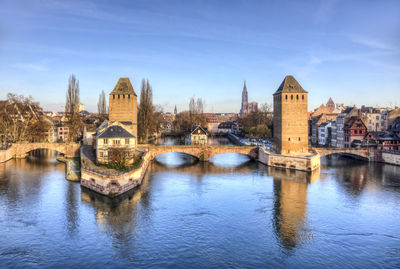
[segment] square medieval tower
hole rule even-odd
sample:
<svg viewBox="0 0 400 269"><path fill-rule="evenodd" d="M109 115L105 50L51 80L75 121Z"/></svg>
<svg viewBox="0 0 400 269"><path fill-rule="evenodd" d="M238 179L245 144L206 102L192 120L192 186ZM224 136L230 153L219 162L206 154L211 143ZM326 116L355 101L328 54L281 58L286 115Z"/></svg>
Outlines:
<svg viewBox="0 0 400 269"><path fill-rule="evenodd" d="M286 155L308 155L308 121L307 117L308 113L308 94L300 85L293 76L286 76L276 92L273 94L274 112L273 124L274 132L274 149L276 153Z"/></svg>
<svg viewBox="0 0 400 269"><path fill-rule="evenodd" d="M129 79L130 78L120 78L113 90L109 95L109 121L117 121L122 123L127 130L129 130L137 139L137 96Z"/></svg>

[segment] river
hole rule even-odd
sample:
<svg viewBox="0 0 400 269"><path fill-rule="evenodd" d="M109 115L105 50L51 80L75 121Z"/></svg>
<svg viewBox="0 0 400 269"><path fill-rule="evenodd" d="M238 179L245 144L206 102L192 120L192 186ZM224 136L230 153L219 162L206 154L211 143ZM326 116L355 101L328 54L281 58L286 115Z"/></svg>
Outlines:
<svg viewBox="0 0 400 269"><path fill-rule="evenodd" d="M81 188L79 183L65 181L65 166L55 160L55 153L50 151L26 159L14 160L0 164L0 268L64 268L127 268L288 268L371 268L375 267L400 268L400 167L389 165L364 162L342 157L321 158L321 169L311 175L303 172L269 168L238 154L224 154L213 157L210 162L200 163L185 155L174 153L160 155L152 164L141 186L137 189L113 200ZM226 144L230 142L223 139L216 143ZM172 139L162 143L175 143Z"/></svg>

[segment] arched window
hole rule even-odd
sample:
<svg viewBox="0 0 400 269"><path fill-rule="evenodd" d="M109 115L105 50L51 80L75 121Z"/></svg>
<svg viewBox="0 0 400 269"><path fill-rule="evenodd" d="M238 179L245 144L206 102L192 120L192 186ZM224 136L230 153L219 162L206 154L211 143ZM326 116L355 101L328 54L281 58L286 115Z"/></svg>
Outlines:
<svg viewBox="0 0 400 269"><path fill-rule="evenodd" d="M290 137L289 139L288 137L288 141L291 141Z"/></svg>
<svg viewBox="0 0 400 269"><path fill-rule="evenodd" d="M288 98L288 96L286 94L285 97L286 101Z"/></svg>
<svg viewBox="0 0 400 269"><path fill-rule="evenodd" d="M298 140L301 141L301 138L299 136Z"/></svg>
<svg viewBox="0 0 400 269"><path fill-rule="evenodd" d="M123 99L125 99L125 95L123 95Z"/></svg>
<svg viewBox="0 0 400 269"><path fill-rule="evenodd" d="M113 95L113 99L115 99L115 95Z"/></svg>
<svg viewBox="0 0 400 269"><path fill-rule="evenodd" d="M304 100L304 95L302 95L302 100Z"/></svg>
<svg viewBox="0 0 400 269"><path fill-rule="evenodd" d="M120 99L120 95L118 95L118 99Z"/></svg>
<svg viewBox="0 0 400 269"><path fill-rule="evenodd" d="M299 96L297 95L296 94L296 99L299 100Z"/></svg>
<svg viewBox="0 0 400 269"><path fill-rule="evenodd" d="M293 95L291 95L291 100L293 100Z"/></svg>

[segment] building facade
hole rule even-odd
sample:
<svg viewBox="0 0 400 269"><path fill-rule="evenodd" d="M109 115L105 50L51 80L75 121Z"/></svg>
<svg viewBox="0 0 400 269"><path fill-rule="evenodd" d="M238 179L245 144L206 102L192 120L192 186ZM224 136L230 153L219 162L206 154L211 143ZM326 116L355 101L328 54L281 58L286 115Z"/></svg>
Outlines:
<svg viewBox="0 0 400 269"><path fill-rule="evenodd" d="M351 117L346 123L345 121L344 132L345 148L349 148L354 146L361 145L363 140L367 133L367 128L366 126L360 117Z"/></svg>
<svg viewBox="0 0 400 269"><path fill-rule="evenodd" d="M273 95L274 109L274 117L273 121L274 125L274 151L279 154L288 155L308 155L308 94L300 85L293 76L286 76L285 78L277 90Z"/></svg>
<svg viewBox="0 0 400 269"><path fill-rule="evenodd" d="M126 123L125 126L136 138L137 136L137 96L129 79L130 78L120 78L113 90L109 95L109 122L117 121Z"/></svg>

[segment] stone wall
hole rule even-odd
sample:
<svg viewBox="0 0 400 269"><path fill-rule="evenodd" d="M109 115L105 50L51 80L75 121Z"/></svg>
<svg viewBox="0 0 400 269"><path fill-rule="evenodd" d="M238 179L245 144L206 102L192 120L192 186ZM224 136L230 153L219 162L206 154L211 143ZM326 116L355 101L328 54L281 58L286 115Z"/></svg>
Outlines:
<svg viewBox="0 0 400 269"><path fill-rule="evenodd" d="M141 183L151 159L149 152L147 152L143 155L142 160L141 166L137 169L130 171L126 173L119 173L111 175L106 172L99 172L98 168L97 170L91 168L92 162L81 150L81 185L94 191L111 197L117 196L130 190L141 184Z"/></svg>
<svg viewBox="0 0 400 269"><path fill-rule="evenodd" d="M258 153L258 161L268 166L285 168L286 169L291 169L305 171L312 171L320 167L320 157L318 153L315 153L310 156L305 157L303 156L291 156L275 154L268 151L264 149L260 149Z"/></svg>
<svg viewBox="0 0 400 269"><path fill-rule="evenodd" d="M400 165L400 154L393 153L387 152L382 152L382 161L385 163L396 165Z"/></svg>

